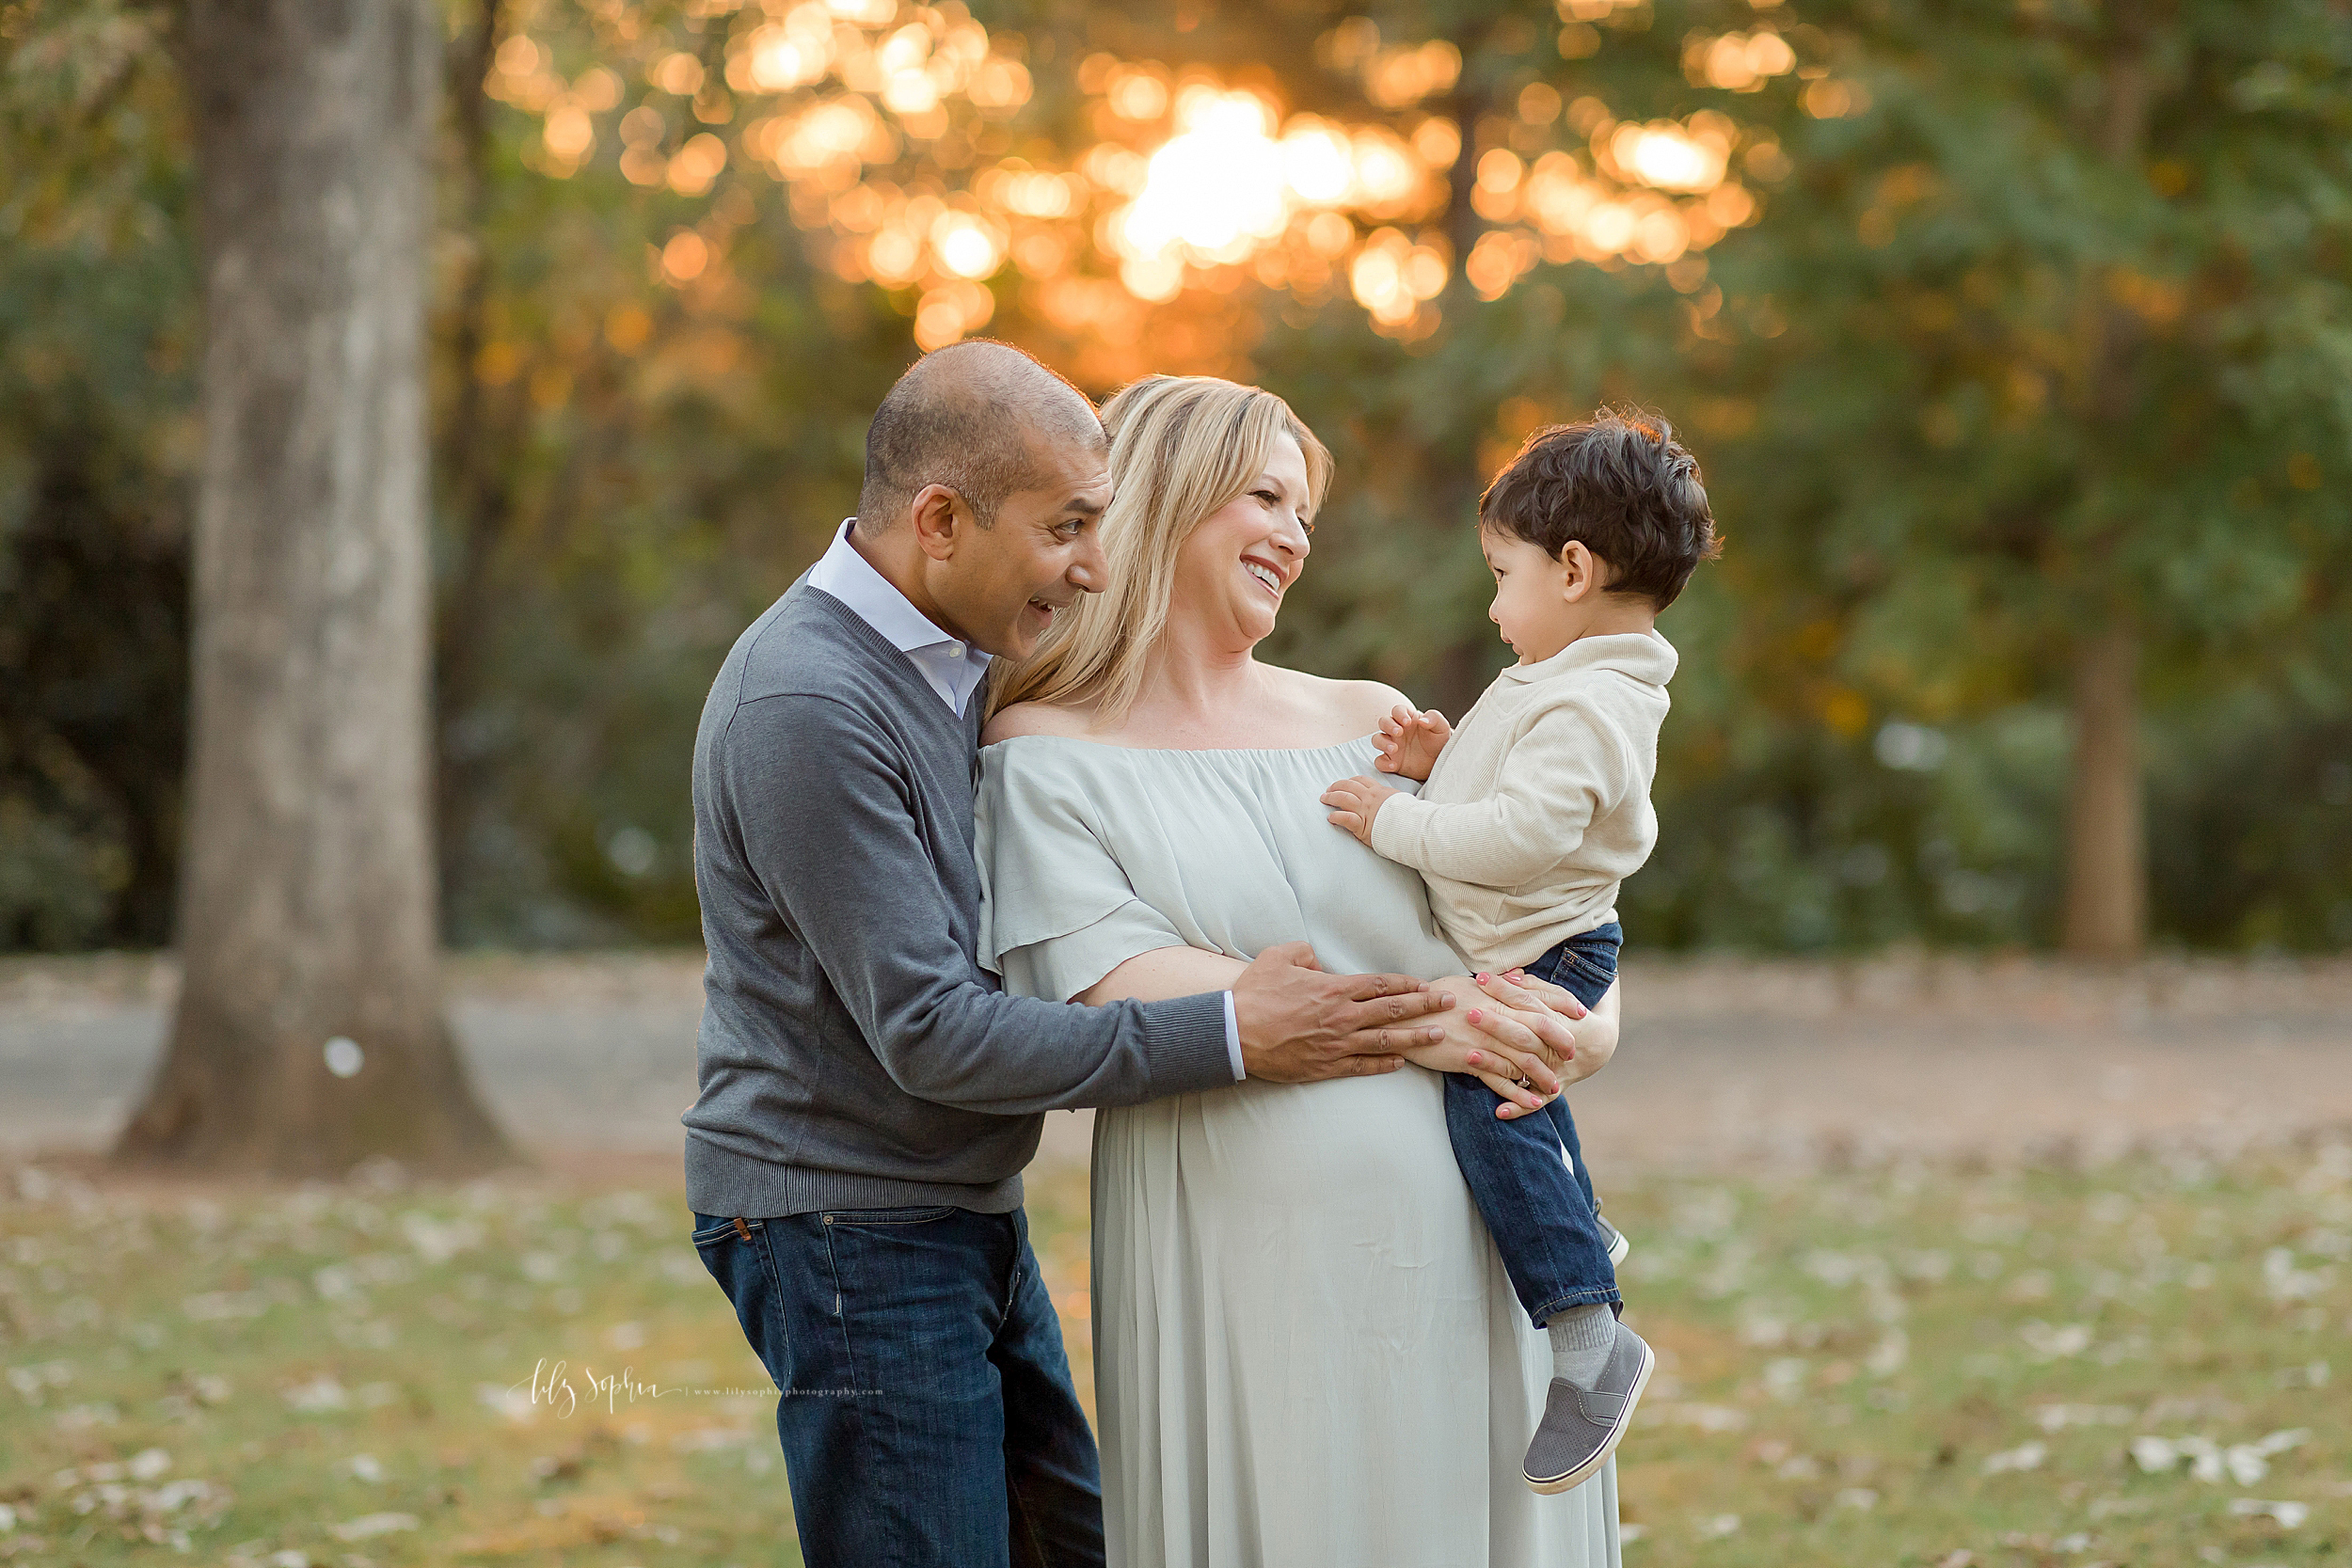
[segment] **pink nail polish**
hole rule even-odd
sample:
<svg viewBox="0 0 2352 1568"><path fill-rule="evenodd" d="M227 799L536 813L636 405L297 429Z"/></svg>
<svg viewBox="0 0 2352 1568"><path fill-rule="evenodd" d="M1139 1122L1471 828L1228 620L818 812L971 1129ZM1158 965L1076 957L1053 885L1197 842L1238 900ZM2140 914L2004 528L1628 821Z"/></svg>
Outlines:
<svg viewBox="0 0 2352 1568"><path fill-rule="evenodd" d="M1467 1015L1470 1022L1475 1023L1481 1020L1481 1009L1471 1009Z"/></svg>

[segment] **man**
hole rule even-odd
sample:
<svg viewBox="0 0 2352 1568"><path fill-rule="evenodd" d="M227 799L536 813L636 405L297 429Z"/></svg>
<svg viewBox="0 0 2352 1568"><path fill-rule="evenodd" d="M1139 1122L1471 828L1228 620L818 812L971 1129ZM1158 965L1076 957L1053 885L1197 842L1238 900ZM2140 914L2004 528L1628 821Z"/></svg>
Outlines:
<svg viewBox="0 0 2352 1568"><path fill-rule="evenodd" d="M1105 582L1097 527L1111 496L1104 435L1090 404L1058 376L1008 344L972 341L924 357L887 394L869 429L859 510L821 560L742 635L723 664L703 712L693 764L696 869L709 964L685 1164L696 1245L782 1392L777 1417L803 1552L811 1565L1091 1563L1103 1560L1098 1460L1027 1237L1020 1180L1049 1108L1128 1103L1259 1077L1294 1082L1395 1069L1401 1050L1439 1037L1417 1019L1447 1004L1408 976L1327 976L1299 943L1261 956L1226 993L1092 1009L1005 995L975 961L980 883L971 851L980 681L992 657L1027 655L1057 615Z"/></svg>

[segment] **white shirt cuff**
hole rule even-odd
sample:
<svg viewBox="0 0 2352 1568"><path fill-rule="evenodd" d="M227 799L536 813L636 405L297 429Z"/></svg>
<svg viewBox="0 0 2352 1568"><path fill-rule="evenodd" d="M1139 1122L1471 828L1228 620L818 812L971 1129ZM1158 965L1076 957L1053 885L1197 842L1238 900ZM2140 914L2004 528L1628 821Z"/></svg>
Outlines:
<svg viewBox="0 0 2352 1568"><path fill-rule="evenodd" d="M1223 1001L1229 1058L1235 1082L1247 1079L1242 1052L1233 993L1230 990L1223 992Z"/></svg>

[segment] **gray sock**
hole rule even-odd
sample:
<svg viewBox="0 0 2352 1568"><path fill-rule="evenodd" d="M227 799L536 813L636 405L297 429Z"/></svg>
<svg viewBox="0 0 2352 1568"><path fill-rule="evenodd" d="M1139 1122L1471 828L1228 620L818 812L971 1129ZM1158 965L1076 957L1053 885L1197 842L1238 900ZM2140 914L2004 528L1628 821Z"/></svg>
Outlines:
<svg viewBox="0 0 2352 1568"><path fill-rule="evenodd" d="M1553 1354L1553 1374L1581 1388L1590 1390L1606 1366L1615 1338L1615 1317L1610 1306L1604 1303L1566 1307L1551 1316L1546 1325Z"/></svg>

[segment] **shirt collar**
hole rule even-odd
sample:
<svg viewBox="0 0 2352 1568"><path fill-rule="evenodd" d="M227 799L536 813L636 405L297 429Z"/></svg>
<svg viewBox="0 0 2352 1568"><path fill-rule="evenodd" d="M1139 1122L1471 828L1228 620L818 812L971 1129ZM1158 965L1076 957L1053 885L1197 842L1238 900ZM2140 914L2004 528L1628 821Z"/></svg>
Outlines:
<svg viewBox="0 0 2352 1568"><path fill-rule="evenodd" d="M1605 634L1576 639L1552 657L1535 663L1508 666L1501 673L1501 678L1516 683L1533 683L1577 670L1590 668L1610 669L1648 683L1662 686L1673 676L1679 660L1677 651L1654 628L1646 632Z"/></svg>
<svg viewBox="0 0 2352 1568"><path fill-rule="evenodd" d="M842 601L899 649L906 652L937 647L954 657L972 657L984 666L991 656L971 647L936 626L855 548L849 536L856 519L847 518L811 574L809 583Z"/></svg>
<svg viewBox="0 0 2352 1568"><path fill-rule="evenodd" d="M850 538L855 518L846 519L825 553L809 573L807 583L840 601L914 662L924 677L960 716L986 672L993 657L943 630L920 612L912 602L856 549Z"/></svg>

